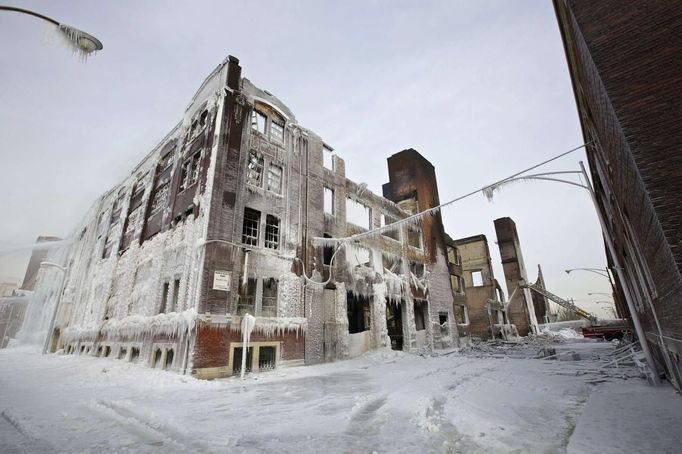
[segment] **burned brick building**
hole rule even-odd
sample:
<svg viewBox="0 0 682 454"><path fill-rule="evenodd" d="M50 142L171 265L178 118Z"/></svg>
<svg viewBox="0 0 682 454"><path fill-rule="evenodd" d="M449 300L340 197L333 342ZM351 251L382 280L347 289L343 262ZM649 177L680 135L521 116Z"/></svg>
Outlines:
<svg viewBox="0 0 682 454"><path fill-rule="evenodd" d="M187 108L183 118L122 182L99 199L56 260L66 266L63 294L45 291L39 304L57 305L55 323L50 329L51 349L118 357L205 378L228 376L240 370L243 354L248 369L256 371L287 364L310 364L355 356L376 347L409 351L454 346L458 341L441 215L412 216L439 203L434 167L414 149L405 150L388 158L389 178L383 197L346 178L344 162L322 138L298 124L292 112L276 97L242 77L238 59L230 56L206 78ZM256 316L248 350L244 353L240 324L246 313Z"/></svg>
<svg viewBox="0 0 682 454"><path fill-rule="evenodd" d="M682 204L682 127L680 120L682 88L682 7L675 1L626 2L611 0L596 2L581 0L553 0L570 73L599 212L603 218L605 238L613 244L607 250L608 261L618 278L616 291L631 301L629 316L641 320L643 342L648 342L653 355L668 378L678 389L682 387L682 228L680 208Z"/></svg>

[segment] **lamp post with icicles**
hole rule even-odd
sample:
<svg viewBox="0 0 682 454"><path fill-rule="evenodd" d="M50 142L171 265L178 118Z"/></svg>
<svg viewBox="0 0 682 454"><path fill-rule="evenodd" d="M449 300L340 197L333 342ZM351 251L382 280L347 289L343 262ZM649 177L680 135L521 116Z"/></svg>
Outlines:
<svg viewBox="0 0 682 454"><path fill-rule="evenodd" d="M596 195L582 161L579 161L580 170L547 172L513 177L487 187L482 190L489 202L493 197L495 192L505 185L512 182L540 180L568 184L586 190L589 194L595 208L602 232L612 259L625 297L635 330L648 366L651 372L651 378L654 383L659 383L657 368L654 361L643 329L640 322L635 304L619 258L605 220L599 207ZM581 180L579 183L564 178L577 175Z"/></svg>
<svg viewBox="0 0 682 454"><path fill-rule="evenodd" d="M4 6L0 5L0 11L6 11L29 15L43 20L53 25L58 33L62 38L64 43L76 54L83 59L85 59L94 53L103 49L101 41L92 35L76 28L65 24L42 14L22 8L10 6Z"/></svg>

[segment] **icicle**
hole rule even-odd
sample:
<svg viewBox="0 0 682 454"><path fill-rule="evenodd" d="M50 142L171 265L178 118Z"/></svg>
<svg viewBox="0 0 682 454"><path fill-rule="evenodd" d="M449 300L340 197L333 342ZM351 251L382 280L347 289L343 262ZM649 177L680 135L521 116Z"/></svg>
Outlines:
<svg viewBox="0 0 682 454"><path fill-rule="evenodd" d="M241 374L241 379L244 379L245 374L246 362L251 333L255 325L256 319L252 315L247 313L242 319L241 325L242 335L242 351Z"/></svg>

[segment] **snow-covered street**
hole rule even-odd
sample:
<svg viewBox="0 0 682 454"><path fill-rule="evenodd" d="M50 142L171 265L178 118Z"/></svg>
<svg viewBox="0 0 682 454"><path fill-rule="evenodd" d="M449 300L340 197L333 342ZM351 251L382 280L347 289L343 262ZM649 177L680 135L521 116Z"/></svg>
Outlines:
<svg viewBox="0 0 682 454"><path fill-rule="evenodd" d="M640 378L626 379L584 372L597 368L592 356L606 354L614 347L607 343L586 342L555 344L556 352L573 351L580 355L580 361L534 360L535 347L497 353L491 349L424 357L388 351L367 354L357 359L316 366L282 369L238 379L202 381L117 360L82 356L42 355L23 349L8 349L0 351L0 452L379 452L676 452L682 442L682 434L676 427L682 417L682 399L667 385L651 388Z"/></svg>

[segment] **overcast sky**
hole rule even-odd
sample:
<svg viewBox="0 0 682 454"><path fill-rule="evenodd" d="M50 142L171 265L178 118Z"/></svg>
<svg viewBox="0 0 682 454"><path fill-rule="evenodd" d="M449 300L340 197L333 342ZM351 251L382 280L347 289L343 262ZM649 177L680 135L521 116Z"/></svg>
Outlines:
<svg viewBox="0 0 682 454"><path fill-rule="evenodd" d="M57 41L46 39L41 20L0 11L0 156L3 170L0 179L0 251L32 243L38 235L67 236L97 197L120 181L182 117L185 108L207 74L229 54L240 58L244 77L279 97L295 114L299 123L321 135L345 161L347 178L366 183L378 195L387 179L386 158L404 148L415 148L436 166L441 201L452 199L582 144L582 138L558 27L550 1L308 1L212 2L134 1L101 2L83 1L14 1L14 5L32 9L92 33L104 43L104 50L83 64ZM607 280L589 272L564 273L567 267L605 267L604 247L593 206L586 192L567 185L536 182L509 185L490 203L480 194L443 210L445 228L454 239L484 233L489 239L497 279L504 282L492 220L509 215L516 222L530 279L535 281L537 264L542 265L549 290L594 310L588 292L610 292ZM0 252L0 280L22 280L28 254ZM585 153L580 150L541 170L576 170Z"/></svg>

